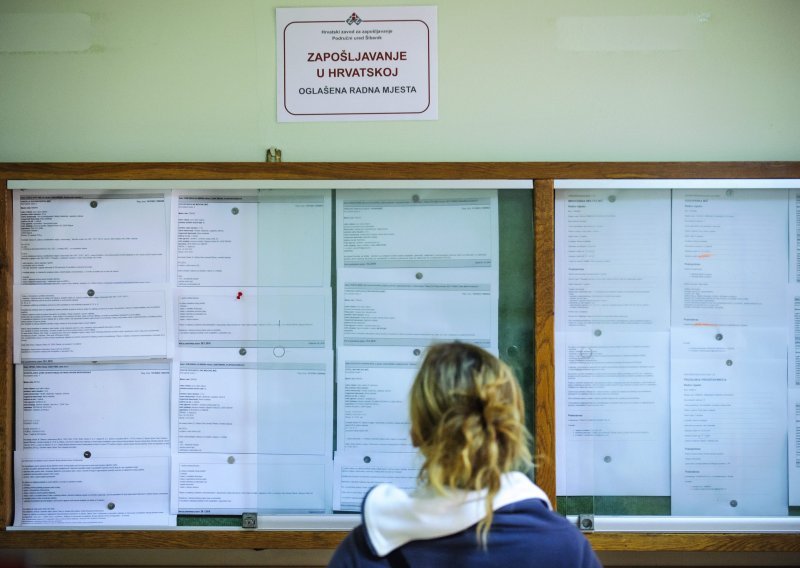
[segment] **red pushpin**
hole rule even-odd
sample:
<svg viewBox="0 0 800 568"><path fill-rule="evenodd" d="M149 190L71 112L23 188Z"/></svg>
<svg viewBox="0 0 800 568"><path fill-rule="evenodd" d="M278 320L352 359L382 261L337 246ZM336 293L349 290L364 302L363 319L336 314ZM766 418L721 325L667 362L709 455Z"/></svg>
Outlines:
<svg viewBox="0 0 800 568"><path fill-rule="evenodd" d="M244 294L240 291L238 291L236 297L237 300L241 299L241 298L243 295Z"/></svg>

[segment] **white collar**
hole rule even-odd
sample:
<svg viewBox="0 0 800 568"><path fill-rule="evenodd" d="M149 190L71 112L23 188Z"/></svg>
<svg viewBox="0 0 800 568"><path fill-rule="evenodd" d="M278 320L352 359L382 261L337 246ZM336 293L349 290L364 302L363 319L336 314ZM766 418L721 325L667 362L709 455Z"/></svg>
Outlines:
<svg viewBox="0 0 800 568"><path fill-rule="evenodd" d="M363 503L363 521L371 548L381 557L411 541L437 538L456 533L476 524L485 517L485 502L486 490L477 491L451 490L443 496L426 487L410 495L392 484L379 484L369 492ZM521 472L509 472L502 476L500 489L493 499L493 511L521 500L540 499L552 509L547 495Z"/></svg>

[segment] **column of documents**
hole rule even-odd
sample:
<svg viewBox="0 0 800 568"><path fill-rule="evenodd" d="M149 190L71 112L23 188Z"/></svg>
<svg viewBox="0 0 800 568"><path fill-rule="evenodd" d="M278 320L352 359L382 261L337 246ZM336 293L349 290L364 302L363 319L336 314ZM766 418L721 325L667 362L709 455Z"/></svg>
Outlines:
<svg viewBox="0 0 800 568"><path fill-rule="evenodd" d="M173 214L177 219L172 238L176 344L172 388L172 474L171 511L176 514L240 514L248 510L263 513L323 513L331 510L331 480L333 444L333 358L330 274L331 240L331 191L230 190L180 190L173 200Z"/></svg>
<svg viewBox="0 0 800 568"><path fill-rule="evenodd" d="M787 515L786 392L786 354L783 330L677 328L672 331L672 515L744 516L771 515L783 516Z"/></svg>
<svg viewBox="0 0 800 568"><path fill-rule="evenodd" d="M787 417L788 439L789 502L789 506L800 506L800 264L798 260L800 250L800 189L790 189L788 202L789 216L789 286L786 305L789 316L787 340L788 346L788 408Z"/></svg>
<svg viewBox="0 0 800 568"><path fill-rule="evenodd" d="M464 340L497 352L498 257L497 190L447 190L413 189L387 191L371 190L337 190L336 212L337 276L337 442L334 464L334 510L357 511L368 487L386 480L409 490L415 487L420 459L409 440L408 393L425 347L436 341Z"/></svg>
<svg viewBox="0 0 800 568"><path fill-rule="evenodd" d="M671 354L672 448L672 513L678 515L787 515L787 409L786 288L788 280L788 215L786 190L758 189L682 189L673 191L672 325Z"/></svg>
<svg viewBox="0 0 800 568"><path fill-rule="evenodd" d="M556 363L557 493L564 495L665 495L669 494L669 407L668 403L670 206L670 190L622 190L612 189L573 189L556 192Z"/></svg>
<svg viewBox="0 0 800 568"><path fill-rule="evenodd" d="M169 393L171 342L170 299L167 294L169 205L169 192L91 190L76 192L16 190L13 197L15 270L14 313L16 380L15 526L69 525L168 525L176 523L169 511L170 475Z"/></svg>

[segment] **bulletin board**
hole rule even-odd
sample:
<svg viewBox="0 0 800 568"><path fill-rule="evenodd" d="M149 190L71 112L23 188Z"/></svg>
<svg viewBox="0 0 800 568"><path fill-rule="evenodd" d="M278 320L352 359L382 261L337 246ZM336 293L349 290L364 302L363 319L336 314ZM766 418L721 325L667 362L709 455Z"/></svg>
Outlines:
<svg viewBox="0 0 800 568"><path fill-rule="evenodd" d="M4 404L0 406L0 441L2 448L0 475L0 506L5 527L13 522L13 495L14 397L12 307L13 271L11 192L7 190L9 180L465 180L532 180L534 189L513 208L520 227L526 225L525 217L533 219L533 234L500 236L509 242L522 238L521 250L530 255L528 266L523 264L517 275L532 282L532 296L515 280L507 291L516 305L528 303L532 321L508 323L510 329L520 331L507 334L500 344L501 355L521 362L515 367L525 388L532 419L538 465L536 481L556 503L554 344L554 179L619 179L800 178L800 164L792 162L728 163L523 163L173 163L125 164L74 163L64 164L0 164L0 184L4 226L0 240L2 256L0 269L3 309L6 316L0 352L5 367L0 382ZM217 526L200 530L160 529L0 531L0 544L7 548L262 548L323 549L334 548L347 532L340 530L224 530ZM643 551L678 550L800 551L800 539L797 534L765 533L597 533L587 535L596 549L602 551L639 550ZM504 230L514 232L514 222Z"/></svg>

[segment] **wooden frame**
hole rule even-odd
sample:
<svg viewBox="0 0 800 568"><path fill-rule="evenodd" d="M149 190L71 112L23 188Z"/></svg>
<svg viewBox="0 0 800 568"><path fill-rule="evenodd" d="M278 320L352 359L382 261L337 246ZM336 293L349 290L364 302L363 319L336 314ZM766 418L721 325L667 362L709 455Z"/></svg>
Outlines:
<svg viewBox="0 0 800 568"><path fill-rule="evenodd" d="M554 179L765 178L800 178L800 162L701 162L585 163L563 162L494 162L490 163L78 163L0 164L0 213L4 218L0 235L0 307L4 321L0 336L0 515L3 529L13 518L13 440L12 289L12 209L7 180L42 179L108 180L235 179L317 180L336 179L534 179L533 212L535 234L534 252L535 431L535 443L540 459L537 481L555 503L554 356ZM18 531L0 530L0 548L163 549L333 549L347 533L337 531L135 530ZM707 533L699 534L659 533L594 533L587 536L597 551L675 551L800 552L800 534Z"/></svg>

